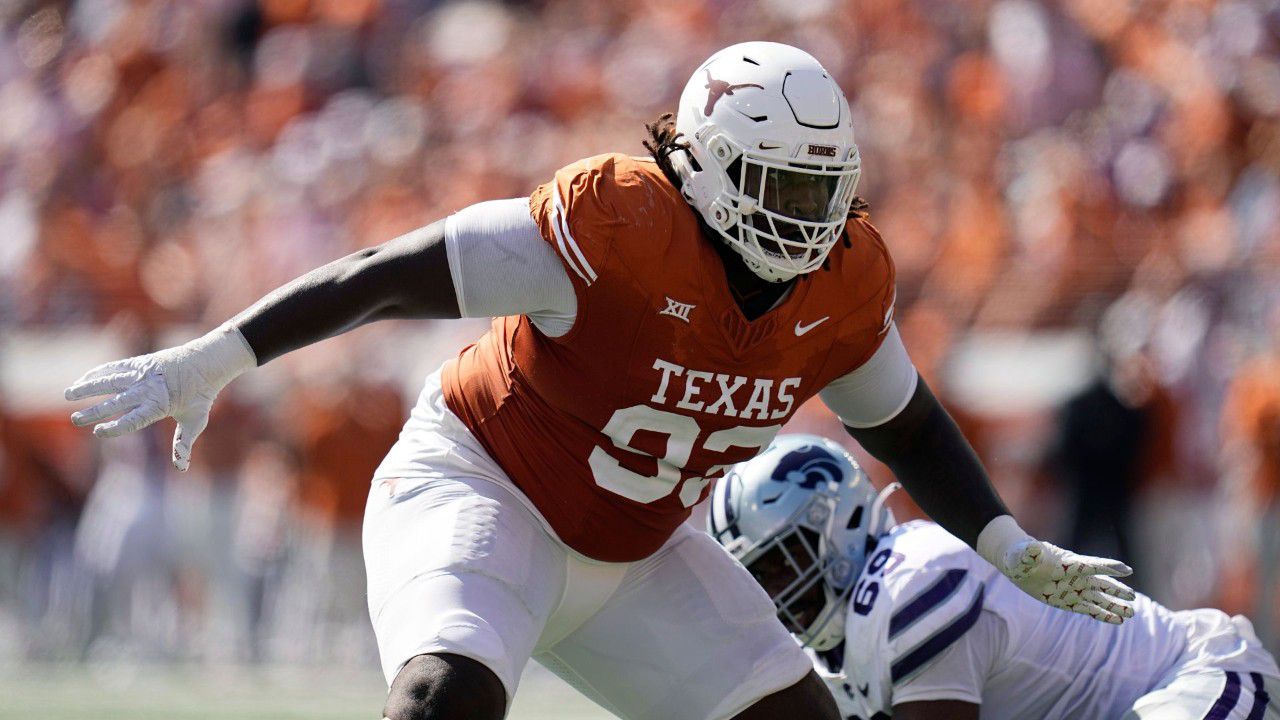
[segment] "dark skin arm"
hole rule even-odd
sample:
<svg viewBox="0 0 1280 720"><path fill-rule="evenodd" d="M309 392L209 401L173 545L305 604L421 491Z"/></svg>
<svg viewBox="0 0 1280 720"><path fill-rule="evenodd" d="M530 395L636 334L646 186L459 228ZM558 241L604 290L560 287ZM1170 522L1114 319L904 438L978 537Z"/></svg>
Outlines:
<svg viewBox="0 0 1280 720"><path fill-rule="evenodd" d="M887 422L871 428L845 428L874 457L887 465L915 501L933 520L971 546L975 546L978 535L991 519L1009 512L996 493L978 457L953 420L921 378L914 394L903 411Z"/></svg>
<svg viewBox="0 0 1280 720"><path fill-rule="evenodd" d="M978 720L980 705L960 701L942 700L939 701L911 702L893 706L893 720Z"/></svg>
<svg viewBox="0 0 1280 720"><path fill-rule="evenodd" d="M363 249L311 271L268 294L233 320L255 353L259 366L291 351L377 320L396 318L456 318L460 315L446 254L443 220L374 247Z"/></svg>

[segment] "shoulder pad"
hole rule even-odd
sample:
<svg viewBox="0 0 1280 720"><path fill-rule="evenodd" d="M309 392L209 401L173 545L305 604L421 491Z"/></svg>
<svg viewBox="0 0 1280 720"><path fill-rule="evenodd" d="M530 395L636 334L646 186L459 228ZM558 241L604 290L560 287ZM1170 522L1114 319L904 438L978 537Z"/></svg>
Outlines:
<svg viewBox="0 0 1280 720"><path fill-rule="evenodd" d="M894 549L903 559L885 576L885 592L891 608L886 628L887 649L891 658L890 676L893 683L900 683L915 675L973 626L983 609L986 581L994 570L964 543L933 523L910 523L895 531Z"/></svg>
<svg viewBox="0 0 1280 720"><path fill-rule="evenodd" d="M981 566L986 565L969 547L933 523L913 522L896 527L872 553L855 587L846 621L848 674L859 687L868 687L871 706L887 710L892 704L893 686L914 677L973 626L982 611L988 572Z"/></svg>
<svg viewBox="0 0 1280 720"><path fill-rule="evenodd" d="M633 236L660 237L662 228L669 227L672 214L687 205L653 162L615 153L590 157L571 164L557 171L553 179L537 188L530 196L530 211L544 238L557 252L574 282L589 286L595 282L616 242Z"/></svg>

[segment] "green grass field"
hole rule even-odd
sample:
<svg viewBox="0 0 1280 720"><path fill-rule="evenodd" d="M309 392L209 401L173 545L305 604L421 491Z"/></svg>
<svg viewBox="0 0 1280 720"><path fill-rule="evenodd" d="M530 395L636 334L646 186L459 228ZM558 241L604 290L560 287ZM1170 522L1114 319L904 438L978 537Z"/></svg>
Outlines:
<svg viewBox="0 0 1280 720"><path fill-rule="evenodd" d="M81 667L26 665L0 667L0 720L20 719L25 720L319 720L356 718L379 719L385 690L381 677L372 673L307 672L237 668L200 670L165 667ZM607 720L611 716L539 666L532 664L526 672L509 718L513 720Z"/></svg>

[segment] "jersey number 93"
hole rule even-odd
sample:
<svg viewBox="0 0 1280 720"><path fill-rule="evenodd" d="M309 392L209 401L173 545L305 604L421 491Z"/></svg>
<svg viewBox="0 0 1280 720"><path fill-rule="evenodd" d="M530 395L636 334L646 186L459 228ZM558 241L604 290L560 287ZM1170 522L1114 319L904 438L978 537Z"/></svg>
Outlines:
<svg viewBox="0 0 1280 720"><path fill-rule="evenodd" d="M760 450L768 446L782 425L731 427L706 434L698 443L703 431L694 418L658 409L642 404L616 410L602 429L617 449L656 459L656 473L648 475L630 470L601 447L594 448L588 460L596 485L636 502L646 504L654 502L670 495L680 483L683 471L695 449L721 453L735 447ZM686 508L696 504L706 486L730 468L731 463L712 466L706 470L705 476L686 478L678 498ZM660 457L632 446L637 433L643 431L667 437L665 451Z"/></svg>

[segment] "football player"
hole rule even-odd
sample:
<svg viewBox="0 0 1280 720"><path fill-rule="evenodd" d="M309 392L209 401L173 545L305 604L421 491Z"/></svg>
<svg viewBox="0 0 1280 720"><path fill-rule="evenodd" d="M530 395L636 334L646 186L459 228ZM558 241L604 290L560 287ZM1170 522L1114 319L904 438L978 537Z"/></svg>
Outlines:
<svg viewBox="0 0 1280 720"><path fill-rule="evenodd" d="M763 454L732 469L715 487L708 522L710 532L742 562L773 598L780 618L806 650L836 699L844 718L915 720L1035 719L1214 720L1280 720L1280 669L1258 641L1247 618L1211 609L1173 612L1139 594L1134 601L1135 617L1120 627L1095 622L1035 601L965 544L935 523L916 521L896 526L884 500L895 485L878 494L854 460L833 441L810 435L780 435Z"/></svg>
<svg viewBox="0 0 1280 720"><path fill-rule="evenodd" d="M725 469L760 452L805 399L820 393L865 447L890 465L923 508L1028 589L1059 582L1042 600L1118 624L1128 613L1128 589L1105 576L1129 572L1121 563L1072 555L1027 536L1008 513L968 444L915 370L893 324L894 272L886 247L854 199L861 168L848 102L817 60L793 47L755 41L723 49L697 68L682 94L674 122L667 115L649 127L649 159L609 153L572 163L527 197L480 203L414 232L325 265L276 290L219 328L184 345L98 367L69 387L67 399L109 398L72 416L103 438L137 430L166 416L177 419L172 461L184 469L217 393L242 372L298 348L381 318L496 317L489 332L430 377L398 441L374 476L363 526L369 607L389 690L387 718L500 718L532 656L623 718L835 718L833 700L757 585L712 539L682 523Z"/></svg>

